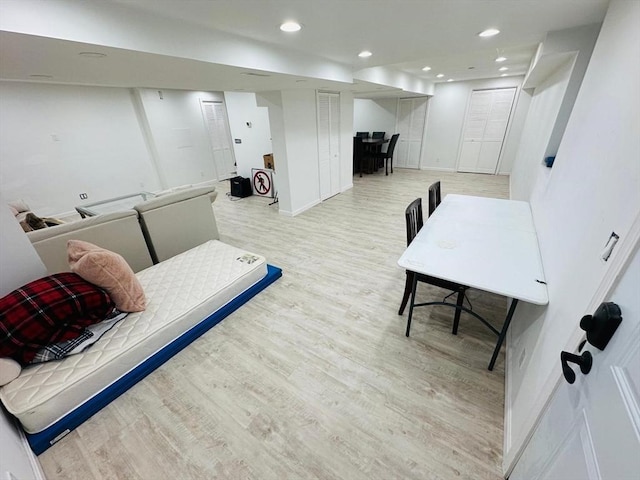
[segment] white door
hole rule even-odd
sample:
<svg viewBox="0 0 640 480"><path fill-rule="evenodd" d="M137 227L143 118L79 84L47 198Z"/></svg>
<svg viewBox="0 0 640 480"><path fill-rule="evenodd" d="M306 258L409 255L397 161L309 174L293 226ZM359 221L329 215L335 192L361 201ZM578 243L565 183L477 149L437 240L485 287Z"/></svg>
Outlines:
<svg viewBox="0 0 640 480"><path fill-rule="evenodd" d="M318 126L318 144L319 166L320 198L324 200L336 194L340 193L340 150L339 146L340 134L340 98L339 94L319 92L317 96Z"/></svg>
<svg viewBox="0 0 640 480"><path fill-rule="evenodd" d="M228 179L234 176L236 172L236 168L231 143L231 137L227 119L226 109L224 103L219 101L202 101L202 105L211 146L213 158L218 180Z"/></svg>
<svg viewBox="0 0 640 480"><path fill-rule="evenodd" d="M510 116L516 91L516 87L512 88L488 90L477 90L472 92L463 130L462 141L458 164L458 171L492 174L496 172L502 146Z"/></svg>
<svg viewBox="0 0 640 480"><path fill-rule="evenodd" d="M576 373L576 381L572 386L563 379L553 396L546 411L511 475L509 480L595 480L637 480L640 476L640 305L638 301L640 290L640 254L637 250L609 299L619 305L624 319L603 352L587 344L584 349L592 353L593 359L592 370L585 376L575 364L570 364Z"/></svg>
<svg viewBox="0 0 640 480"><path fill-rule="evenodd" d="M396 152L394 156L394 164L401 168L419 168L427 107L428 98L414 98L412 99L400 99L398 108L397 129L400 135L396 147Z"/></svg>

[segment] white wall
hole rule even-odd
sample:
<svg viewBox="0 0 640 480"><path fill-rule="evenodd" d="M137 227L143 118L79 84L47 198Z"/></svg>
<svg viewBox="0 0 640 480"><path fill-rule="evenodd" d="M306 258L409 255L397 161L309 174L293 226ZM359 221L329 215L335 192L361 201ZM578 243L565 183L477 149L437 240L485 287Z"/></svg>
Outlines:
<svg viewBox="0 0 640 480"><path fill-rule="evenodd" d="M289 90L282 92L285 131L286 135L289 183L292 201L290 214L295 215L308 209L320 202L319 177L319 169L316 94L315 90Z"/></svg>
<svg viewBox="0 0 640 480"><path fill-rule="evenodd" d="M517 87L516 99L523 80L521 76L499 78L462 82L452 82L438 83L435 88L434 95L430 100L427 119L425 139L422 150L421 168L426 169L456 171L461 137L465 117L470 96L473 90L497 88ZM509 174L515 151L514 144L517 144L524 120L523 112L529 107L525 97L522 102L517 103L510 119L505 144L500 162L499 173Z"/></svg>
<svg viewBox="0 0 640 480"><path fill-rule="evenodd" d="M275 92L261 92L256 95L258 106L268 107L274 156L277 172L275 183L279 190L279 212L285 215L296 216L320 202L317 114L316 90L290 90ZM341 192L352 187L352 174L353 99L350 93L340 93L340 186Z"/></svg>
<svg viewBox="0 0 640 480"><path fill-rule="evenodd" d="M382 131L386 132L386 136L390 138L392 134L396 133L397 112L398 98L387 98L385 99L354 99L353 104L353 129L352 136L355 136L356 132L361 131L367 131L371 134L374 131Z"/></svg>
<svg viewBox="0 0 640 480"><path fill-rule="evenodd" d="M85 202L79 199L79 193L87 193L90 201L140 191L142 182L147 190L160 189L160 184L142 134L129 90L125 89L11 82L0 82L0 187L6 200L23 198L36 214L44 217L72 211L75 205Z"/></svg>
<svg viewBox="0 0 640 480"><path fill-rule="evenodd" d="M542 57L562 52L573 51L577 53L572 75L567 86L567 91L562 102L547 149L544 154L545 158L556 154L581 84L602 24L592 24L548 33L543 43Z"/></svg>
<svg viewBox="0 0 640 480"><path fill-rule="evenodd" d="M147 130L150 136L149 141L153 143L152 150L158 172L163 183L162 188L166 188L224 178L225 172L217 173L212 154L211 144L201 106L201 100L224 101L222 93L181 91L177 90L161 90L161 95L157 89L137 89L147 123Z"/></svg>
<svg viewBox="0 0 640 480"><path fill-rule="evenodd" d="M245 92L224 92L226 102L232 139L240 139L242 143L238 144L234 143L234 149L238 175L245 177L250 177L252 168L264 168L263 155L272 153L271 134L269 120L269 113L267 108L257 106L255 93ZM274 161L277 169L277 164L274 156ZM252 126L247 126L248 121Z"/></svg>
<svg viewBox="0 0 640 480"><path fill-rule="evenodd" d="M504 463L507 470L512 464L545 403L561 376L559 353L563 350L573 351L577 346L579 320L593 301L611 264L600 260L600 254L611 232L615 231L621 238L614 253L629 250L635 239L628 235L631 226L640 214L640 92L640 63L628 60L640 58L640 2L614 0L610 6L570 117L550 175L536 181L545 183L543 188L534 187L531 202L548 288L550 301L546 308L536 308L523 304L518 307L511 326L507 355L507 378L505 458Z"/></svg>
<svg viewBox="0 0 640 480"><path fill-rule="evenodd" d="M340 184L341 192L345 191L353 187L353 153L354 109L354 99L351 92L341 92L340 97L340 149L341 163Z"/></svg>
<svg viewBox="0 0 640 480"><path fill-rule="evenodd" d="M291 194L291 188L289 172L289 161L287 151L287 142L286 135L282 92L278 91L271 92L262 92L256 95L256 100L259 107L266 107L268 111L269 121L272 138L272 147L274 158L274 163L277 162L274 182L278 195L279 202L278 207L280 213L291 216L293 215L293 202Z"/></svg>
<svg viewBox="0 0 640 480"><path fill-rule="evenodd" d="M163 99L159 98L158 90L77 86L0 81L0 187L6 200L24 199L38 216L62 216L73 213L75 205L144 190L154 191L185 184L193 184L218 179L206 125L201 108L201 100L225 101L222 93L162 90ZM264 138L265 116L259 122L263 140L256 148L260 148L259 167L262 163ZM88 200L80 200L79 193L87 193Z"/></svg>
<svg viewBox="0 0 640 480"><path fill-rule="evenodd" d="M540 84L534 91L526 118L524 128L516 154L516 159L510 180L511 199L529 201L533 188L537 185L543 185L542 178L550 175L550 170L543 163L545 152L549 143L572 72L575 58L574 56ZM537 181L538 177L542 181Z"/></svg>
<svg viewBox="0 0 640 480"><path fill-rule="evenodd" d="M33 248L31 244L6 204L7 199L0 195L0 298L19 287L31 281L46 275L46 268ZM41 474L36 458L29 448L23 436L12 421L0 407L0 475L4 476L4 472L10 472L18 479L44 478Z"/></svg>
<svg viewBox="0 0 640 480"><path fill-rule="evenodd" d="M524 88L532 94L531 106L527 115L525 131L516 154L517 161L511 177L511 198L528 201L536 189L543 189L550 172L543 162L545 158L556 154L591 56L600 28L600 24L596 24L548 33L543 43L539 46L537 59L527 75Z"/></svg>
<svg viewBox="0 0 640 480"><path fill-rule="evenodd" d="M32 246L28 238L6 204L7 199L1 196L0 197L0 299L15 289L31 281L46 275L46 268Z"/></svg>

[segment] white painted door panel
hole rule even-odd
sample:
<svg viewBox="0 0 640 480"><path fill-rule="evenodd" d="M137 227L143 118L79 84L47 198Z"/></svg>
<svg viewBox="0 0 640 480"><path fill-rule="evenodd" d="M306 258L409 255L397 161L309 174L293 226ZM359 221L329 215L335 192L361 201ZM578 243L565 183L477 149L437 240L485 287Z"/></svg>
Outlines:
<svg viewBox="0 0 640 480"><path fill-rule="evenodd" d="M581 375L578 367L572 364L577 377L573 386L562 380L555 392L548 408L509 478L513 480L569 480L574 479L637 480L640 476L640 307L637 300L640 281L640 255L637 251L610 298L621 307L623 321L604 351L588 345L584 348L593 354L593 366L589 375Z"/></svg>
<svg viewBox="0 0 640 480"><path fill-rule="evenodd" d="M202 106L209 135L213 158L218 180L228 179L235 175L236 171L235 162L231 146L231 137L228 125L226 108L223 102L215 101L203 101Z"/></svg>
<svg viewBox="0 0 640 480"><path fill-rule="evenodd" d="M422 140L424 133L425 119L427 108L427 98L415 98L413 99L400 99L399 103L397 125L399 136L394 157L394 163L397 167L419 169L422 144Z"/></svg>
<svg viewBox="0 0 640 480"><path fill-rule="evenodd" d="M495 173L496 168L502 146L502 141L482 141L481 144L480 152L478 156L475 171L479 173L487 173L491 174Z"/></svg>
<svg viewBox="0 0 640 480"><path fill-rule="evenodd" d="M324 200L340 192L340 151L339 146L340 134L339 111L340 113L339 94L322 93L318 93L317 98L318 120L318 144L319 166L320 199Z"/></svg>
<svg viewBox="0 0 640 480"><path fill-rule="evenodd" d="M482 145L482 141L475 141L471 140L463 143L462 149L459 160L458 171L465 172L474 172L477 164L477 160L480 155L480 149Z"/></svg>
<svg viewBox="0 0 640 480"><path fill-rule="evenodd" d="M496 172L503 141L505 136L516 90L516 88L506 88L508 89L478 90L472 92L462 135L462 144L458 161L458 171L480 173L488 173L492 174Z"/></svg>

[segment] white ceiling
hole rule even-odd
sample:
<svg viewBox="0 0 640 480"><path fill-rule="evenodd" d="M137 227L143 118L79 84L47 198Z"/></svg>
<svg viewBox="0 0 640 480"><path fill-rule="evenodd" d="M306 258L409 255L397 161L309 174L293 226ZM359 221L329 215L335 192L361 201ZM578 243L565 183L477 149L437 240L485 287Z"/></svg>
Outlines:
<svg viewBox="0 0 640 480"><path fill-rule="evenodd" d="M353 73L372 67L384 67L433 82L498 77L500 66L506 66L510 75L525 75L537 47L547 32L600 22L604 17L609 0L84 0L84 6L95 2L132 13L171 19L174 25L185 23L263 43L282 51L323 58L347 66ZM39 81L34 75L51 75L41 81L83 84L207 90L235 90L260 91L291 88L352 89L357 96L379 96L403 93L401 89L359 81L353 85L273 72L269 77L246 76L247 69L181 57L100 45L99 51L108 54L104 59L78 58L78 51L95 51L97 45L3 30L0 34L0 79ZM281 32L278 27L284 20L296 20L304 26L300 32L289 34ZM501 34L490 38L479 38L476 34L489 27L500 28ZM356 54L363 49L373 51L373 57L361 60ZM167 30L164 34L179 44L180 37ZM501 54L509 59L499 65L493 60ZM5 8L12 0L0 0L0 8ZM431 66L431 72L422 72L422 66ZM436 73L444 73L444 79L436 79Z"/></svg>

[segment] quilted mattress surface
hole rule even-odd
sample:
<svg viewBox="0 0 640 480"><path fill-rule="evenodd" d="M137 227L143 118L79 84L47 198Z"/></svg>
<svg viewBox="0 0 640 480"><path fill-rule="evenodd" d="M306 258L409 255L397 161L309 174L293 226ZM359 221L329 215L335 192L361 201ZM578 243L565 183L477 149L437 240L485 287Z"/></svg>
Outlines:
<svg viewBox="0 0 640 480"><path fill-rule="evenodd" d="M147 308L144 312L132 313L117 324L85 352L62 359L25 368L17 379L0 389L0 399L10 413L18 418L27 432L35 433L43 430L127 373L163 347L264 277L268 271L265 258L213 240L137 273L147 298Z"/></svg>

